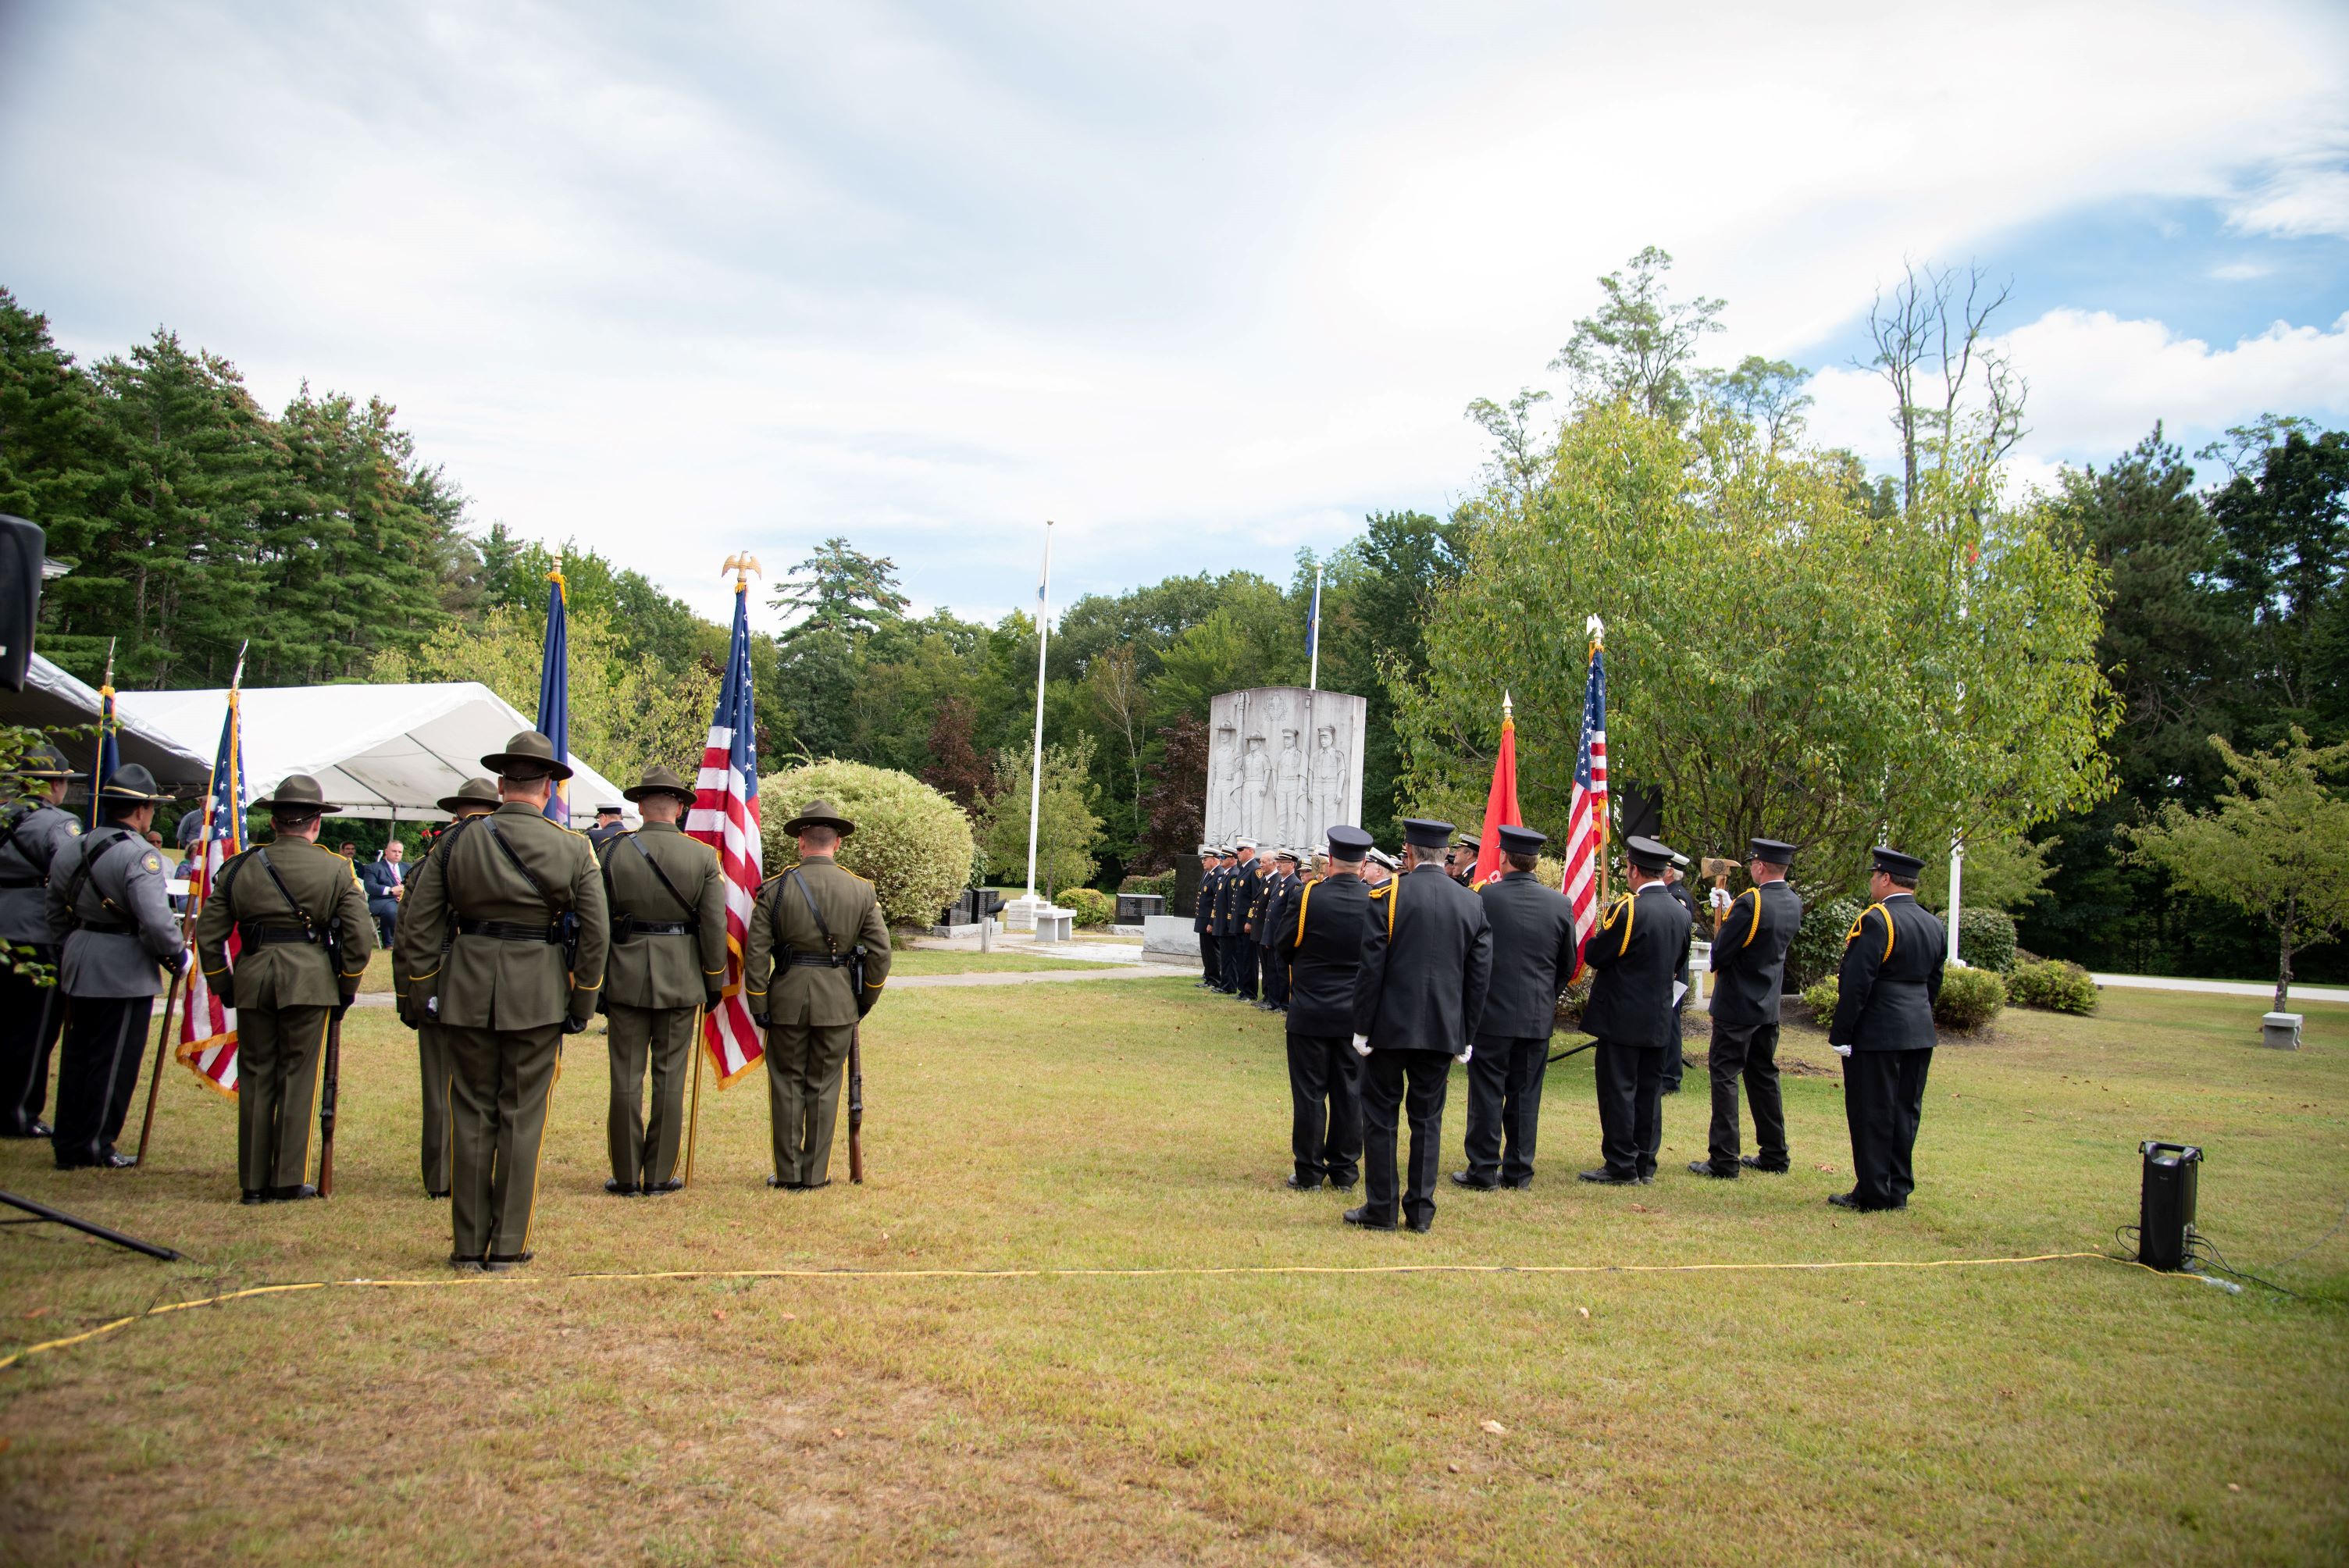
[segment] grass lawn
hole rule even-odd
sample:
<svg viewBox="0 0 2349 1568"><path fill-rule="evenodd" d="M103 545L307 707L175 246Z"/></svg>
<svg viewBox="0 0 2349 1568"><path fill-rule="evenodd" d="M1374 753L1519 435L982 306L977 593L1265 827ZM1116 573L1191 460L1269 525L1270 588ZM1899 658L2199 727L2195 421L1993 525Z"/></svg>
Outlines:
<svg viewBox="0 0 2349 1568"><path fill-rule="evenodd" d="M988 972L1040 972L1090 968L1085 961L1024 952L982 953L945 950L913 949L897 951L892 957L892 977Z"/></svg>
<svg viewBox="0 0 2349 1568"><path fill-rule="evenodd" d="M1791 1030L1786 1054L1822 1070L1787 1079L1795 1171L1717 1185L1681 1173L1703 1143L1701 1093L1667 1100L1664 1173L1651 1189L1600 1191L1571 1179L1597 1152L1587 1054L1551 1070L1539 1181L1526 1193L1443 1194L1433 1235L1361 1235L1338 1223L1340 1197L1285 1191L1288 1106L1278 1020L1193 990L1185 976L891 995L866 1029L869 1182L801 1195L766 1190L766 1102L755 1078L705 1099L694 1189L663 1201L605 1197L601 1040L577 1041L554 1105L529 1272L450 1284L445 1211L419 1195L412 1043L383 1010L351 1015L336 1200L252 1211L235 1205L231 1106L172 1068L150 1170L58 1174L39 1145L0 1143L0 1183L186 1250L169 1266L30 1226L0 1238L0 1347L77 1332L152 1305L261 1284L363 1277L428 1284L269 1295L152 1319L0 1372L0 1558L8 1562L763 1563L780 1559L1229 1563L2339 1563L2349 1536L2349 1233L2282 1264L2333 1226L2349 1192L2349 1008L2310 1006L2306 1051L2264 1052L2243 999L2112 991L2092 1020L2010 1012L1994 1038L1939 1054L1919 1154L1920 1191L1906 1213L1850 1217L1822 1202L1848 1182L1838 1083L1821 1036ZM2135 1212L2140 1138L2203 1143L2202 1222L2232 1260L2304 1294L2232 1293L2093 1259L1999 1267L1795 1272L1345 1273L1391 1264L1661 1265L1960 1259L2105 1250ZM910 1270L1309 1265L1330 1272L939 1279ZM574 1273L783 1268L908 1270L902 1275L617 1282ZM1454 1078L1445 1168L1455 1166L1465 1091Z"/></svg>

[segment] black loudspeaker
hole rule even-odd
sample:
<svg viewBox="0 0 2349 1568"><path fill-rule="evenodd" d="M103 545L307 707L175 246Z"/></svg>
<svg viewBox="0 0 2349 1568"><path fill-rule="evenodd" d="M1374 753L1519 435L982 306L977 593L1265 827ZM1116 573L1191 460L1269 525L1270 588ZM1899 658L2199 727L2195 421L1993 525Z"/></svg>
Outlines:
<svg viewBox="0 0 2349 1568"><path fill-rule="evenodd" d="M2195 1229L2199 1165L2203 1153L2198 1147L2147 1141L2141 1145L2142 1172L2138 1261L2153 1268L2175 1272L2186 1266L2189 1243Z"/></svg>
<svg viewBox="0 0 2349 1568"><path fill-rule="evenodd" d="M1615 787L1619 837L1642 836L1666 842L1662 829L1663 791L1661 787L1628 782Z"/></svg>
<svg viewBox="0 0 2349 1568"><path fill-rule="evenodd" d="M45 552L45 533L38 525L15 516L0 515L0 686L16 692L24 689L38 614Z"/></svg>

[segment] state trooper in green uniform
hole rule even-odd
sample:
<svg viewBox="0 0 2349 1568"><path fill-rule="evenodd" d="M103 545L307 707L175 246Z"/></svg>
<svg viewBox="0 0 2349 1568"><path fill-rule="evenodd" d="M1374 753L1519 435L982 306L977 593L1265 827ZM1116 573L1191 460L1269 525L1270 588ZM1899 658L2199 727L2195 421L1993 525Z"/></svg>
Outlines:
<svg viewBox="0 0 2349 1568"><path fill-rule="evenodd" d="M307 1181L311 1123L330 1019L354 997L373 950L374 931L351 861L316 843L328 803L313 777L292 773L254 807L271 812L273 841L246 850L223 863L215 894L205 901L194 931L199 961L216 993L230 996L237 1012L238 1172L243 1203L315 1198L317 1189ZM243 939L232 975L227 944L233 933Z"/></svg>
<svg viewBox="0 0 2349 1568"><path fill-rule="evenodd" d="M697 792L666 767L654 764L625 795L644 815L641 830L609 835L598 845L613 934L604 991L611 1075L607 1135L613 1174L605 1190L621 1196L673 1191L684 1185L674 1174L682 1132L684 1088L698 1017L722 998L728 960L724 879L718 855L709 845L686 836L678 823ZM649 1064L653 1102L648 1122L642 1108L642 1090Z"/></svg>
<svg viewBox="0 0 2349 1568"><path fill-rule="evenodd" d="M800 864L762 886L750 919L744 969L744 992L750 1013L764 1024L775 1170L767 1184L794 1191L826 1186L843 1068L857 1024L880 997L891 964L889 935L873 884L837 865L837 844L856 828L820 798L783 826L785 833L799 839Z"/></svg>
<svg viewBox="0 0 2349 1568"><path fill-rule="evenodd" d="M407 897L398 936L411 988L401 1000L405 1021L437 1020L448 1044L451 1068L452 1265L502 1271L528 1261L540 1149L564 1035L584 1032L603 983L608 940L605 898L598 864L585 837L543 815L553 783L571 774L546 736L525 730L481 762L499 777L499 810L453 832L419 871Z"/></svg>
<svg viewBox="0 0 2349 1568"><path fill-rule="evenodd" d="M450 1064L445 1033L437 1019L423 1017L416 1021L421 1084L420 1165L426 1196L441 1201L450 1198L451 1160L449 1124L452 1094ZM458 835L456 826L495 810L501 802L496 783L490 779L479 778L465 781L453 795L439 799L436 806L451 816L451 828L443 830L422 856L426 861L444 853ZM408 997L415 977L406 968L410 949L407 944L397 944L393 951L392 971L395 997ZM444 926L442 951L429 955L438 964L454 930ZM408 873L410 886L421 871L420 864Z"/></svg>

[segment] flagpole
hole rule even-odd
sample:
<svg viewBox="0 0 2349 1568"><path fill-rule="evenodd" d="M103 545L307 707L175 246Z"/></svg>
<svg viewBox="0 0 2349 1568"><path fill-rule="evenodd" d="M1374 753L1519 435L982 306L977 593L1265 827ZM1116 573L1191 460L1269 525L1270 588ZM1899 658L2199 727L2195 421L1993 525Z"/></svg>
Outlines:
<svg viewBox="0 0 2349 1568"><path fill-rule="evenodd" d="M1595 869L1598 906L1603 906L1607 896L1608 876L1607 842L1612 784L1595 803ZM1586 688L1588 685L1589 664L1598 657L1603 645L1603 622L1595 613L1587 618L1586 628L1588 638L1586 667Z"/></svg>
<svg viewBox="0 0 2349 1568"><path fill-rule="evenodd" d="M1043 727L1049 614L1049 574L1052 521L1047 519L1042 575L1039 592L1039 658L1031 768L1031 798L1025 897L1032 909L1036 903L1036 866L1040 806L1041 751Z"/></svg>
<svg viewBox="0 0 2349 1568"><path fill-rule="evenodd" d="M1311 666L1309 680L1309 689L1318 691L1318 674L1319 638L1319 616L1320 613L1323 568L1317 561L1315 584L1310 620L1311 645L1310 651Z"/></svg>
<svg viewBox="0 0 2349 1568"><path fill-rule="evenodd" d="M104 781L103 775L106 740L115 694L113 686L116 638L110 636L100 691L101 702L94 751L89 807L88 828L94 831L99 825L99 790Z"/></svg>

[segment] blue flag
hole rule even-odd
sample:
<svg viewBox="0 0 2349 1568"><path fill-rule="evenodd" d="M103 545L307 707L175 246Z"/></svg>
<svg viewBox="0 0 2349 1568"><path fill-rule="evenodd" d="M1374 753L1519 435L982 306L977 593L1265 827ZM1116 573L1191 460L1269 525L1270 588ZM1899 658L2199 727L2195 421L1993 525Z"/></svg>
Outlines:
<svg viewBox="0 0 2349 1568"><path fill-rule="evenodd" d="M549 574L550 584L536 728L552 741L556 758L569 759L566 600L564 582L559 564ZM557 823L569 826L568 781L556 780L550 791L543 813Z"/></svg>

